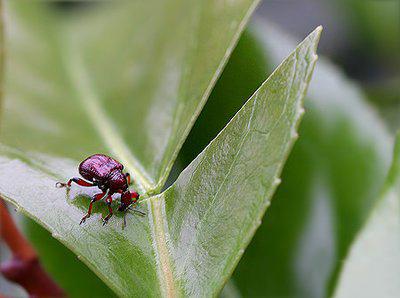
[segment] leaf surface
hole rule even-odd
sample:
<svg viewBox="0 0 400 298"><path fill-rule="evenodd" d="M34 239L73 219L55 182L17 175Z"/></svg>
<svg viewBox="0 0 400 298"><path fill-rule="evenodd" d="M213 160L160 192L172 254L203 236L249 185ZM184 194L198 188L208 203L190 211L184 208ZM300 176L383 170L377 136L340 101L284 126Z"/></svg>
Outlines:
<svg viewBox="0 0 400 298"><path fill-rule="evenodd" d="M393 163L382 195L366 224L356 239L352 246L346 261L338 283L334 297L340 298L349 297L398 297L400 294L400 285L399 281L400 271L400 133L397 138L397 143L394 152Z"/></svg>
<svg viewBox="0 0 400 298"><path fill-rule="evenodd" d="M202 106L246 23L258 1L231 1L227 3L208 1L198 1L190 4L186 1L129 1L94 3L73 3L78 9L60 11L57 3L36 2L15 0L5 1L5 37L7 57L6 61L4 110L1 114L0 133L1 142L24 150L45 153L75 160L74 164L91 154L99 152L111 154L127 166L141 192L155 192L162 187L179 148ZM96 296L99 291L108 296L103 287L78 264L68 261L72 257L44 232L31 222L25 222L25 231L40 253L45 266L72 296L86 295L87 291ZM92 282L81 288L77 282L73 286L66 277L65 270L71 275L78 276L82 275ZM63 270L57 265L61 257L70 265ZM74 175L76 171L70 171L67 175Z"/></svg>
<svg viewBox="0 0 400 298"><path fill-rule="evenodd" d="M100 152L110 154L118 158L134 176L136 185L143 192L157 192L162 188L176 156L192 125L205 102L211 90L257 1L249 0L236 0L227 2L206 0L193 2L178 0L160 1L126 1L95 3L86 3L87 7L74 14L57 10L56 3L18 1L7 1L5 10L6 34L5 42L7 55L5 81L5 97L1 139L3 143L29 151L34 151L80 160L91 154Z"/></svg>
<svg viewBox="0 0 400 298"><path fill-rule="evenodd" d="M240 284L247 289L242 293L249 295L256 295L266 292L272 296L320 297L330 295L343 259L366 218L380 191L390 164L392 141L387 130L382 121L368 104L362 91L338 69L328 61L322 58L316 69L314 78L305 101L306 115L299 132L300 138L289 159L282 178L283 182L277 193L270 211L248 251L248 259L243 258L243 266L239 265L237 273L242 272ZM271 65L275 65L290 48L294 42L291 37L267 24L259 23L254 32L265 52L265 56ZM253 263L251 275L245 263Z"/></svg>
<svg viewBox="0 0 400 298"><path fill-rule="evenodd" d="M92 195L96 190L85 191L75 186L68 192L54 188L55 181L71 176L76 166L76 161L34 153L23 153L6 146L1 146L0 163L0 194L16 205L18 209L33 218L51 232L53 236L69 247L120 296L141 296L216 295L230 276L259 224L274 191L279 182L278 178L293 143L297 137L296 130L303 110L302 103L316 60L316 48L321 30L317 29L278 67L267 81L262 85L224 129L190 165L181 174L175 183L163 193L142 201L140 208L148 214L144 218L128 214L128 228L121 230L121 215L116 214L106 228L102 227L99 213L106 212L105 206L98 204L92 217L82 226L77 225L88 205L88 195Z"/></svg>
<svg viewBox="0 0 400 298"><path fill-rule="evenodd" d="M238 293L246 297L262 296L281 297L321 297L329 294L334 285L336 275L349 248L377 198L390 164L392 141L382 121L367 103L362 90L345 76L341 70L323 57L317 64L305 102L306 113L299 130L300 139L296 143L283 171L282 184L278 189L267 215L236 269L233 278ZM243 100L262 79L282 58L293 47L294 39L271 24L255 23L242 37L187 141L180 157L182 165L192 159L192 155L218 132L225 118L243 104ZM238 73L249 80L242 80ZM221 112L220 106L226 107Z"/></svg>

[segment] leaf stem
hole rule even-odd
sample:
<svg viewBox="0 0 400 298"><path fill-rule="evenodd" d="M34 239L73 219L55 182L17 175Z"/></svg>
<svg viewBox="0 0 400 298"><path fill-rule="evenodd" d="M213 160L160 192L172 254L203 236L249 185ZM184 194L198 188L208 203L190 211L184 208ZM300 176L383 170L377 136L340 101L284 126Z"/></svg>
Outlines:
<svg viewBox="0 0 400 298"><path fill-rule="evenodd" d="M64 292L53 280L43 268L40 263L37 253L24 236L20 233L7 209L5 202L0 197L0 235L12 252L12 259L2 263L0 267L0 271L6 279L7 279L18 284L26 290L30 296L47 297L64 297L66 296Z"/></svg>

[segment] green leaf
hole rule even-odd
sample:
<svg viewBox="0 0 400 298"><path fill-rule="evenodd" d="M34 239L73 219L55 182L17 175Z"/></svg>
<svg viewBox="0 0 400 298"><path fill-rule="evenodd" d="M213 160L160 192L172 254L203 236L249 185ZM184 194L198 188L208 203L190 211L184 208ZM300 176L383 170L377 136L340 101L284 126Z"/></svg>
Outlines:
<svg viewBox="0 0 400 298"><path fill-rule="evenodd" d="M278 67L267 81L262 85L224 129L182 173L174 184L164 192L141 202L140 208L148 214L144 217L128 215L128 228L121 230L122 217L117 213L107 227L102 227L98 213L107 212L105 206L97 204L93 217L82 226L77 225L88 205L88 194L94 194L76 187L67 192L53 187L56 180L71 176L76 165L75 161L34 153L23 153L2 145L0 156L0 194L15 205L22 212L33 218L47 229L58 239L72 250L113 289L121 296L143 296L216 295L230 276L259 224L274 191L279 182L278 178L291 147L297 136L296 129L302 113L302 100L309 82L316 59L316 48L321 30L317 29Z"/></svg>
<svg viewBox="0 0 400 298"><path fill-rule="evenodd" d="M355 236L361 227L382 186L390 162L391 139L382 122L367 103L361 90L343 74L341 70L322 57L317 65L305 103L306 111L299 133L300 137L293 150L283 171L282 184L274 197L272 205L234 274L234 280L239 292L246 297L321 297L328 294L335 281L335 276ZM245 32L212 94L183 149L183 163L190 158L193 151L210 137L208 127L219 129L221 119L216 116L221 115L220 106L224 106L224 111L233 111L242 101L242 97L252 90L254 82L260 81L273 65L277 64L293 45L293 39L270 24L256 23L250 32ZM239 83L237 73L246 77L251 76L251 80Z"/></svg>
<svg viewBox="0 0 400 298"><path fill-rule="evenodd" d="M257 2L253 0L236 0L227 2L170 0L162 2L156 1L129 1L96 3L73 15L55 11L55 4L26 1L8 1L6 7L6 41L7 63L4 110L1 138L2 142L28 151L32 150L80 160L90 154L97 152L109 153L121 160L135 178L135 182L142 192L154 193L162 188L176 156L192 125L205 102L216 80Z"/></svg>
<svg viewBox="0 0 400 298"><path fill-rule="evenodd" d="M28 151L40 152L75 159L74 165L90 154L97 152L110 153L123 162L134 176L136 186L148 192L155 192L162 187L178 151L246 23L257 2L248 0L219 3L212 1L199 1L190 4L185 1L148 1L144 3L128 1L87 4L75 13L56 11L57 3L36 2L15 0L5 2L6 42L7 61L4 110L0 115L1 142ZM57 243L29 221L25 226L25 232L37 248L46 267L72 296L85 295L86 289L98 296L96 289L102 292L104 287L98 287L92 275L85 274L87 280L94 281L78 293L79 283L72 287L58 263L59 258L71 259L68 253L59 249ZM84 273L79 261L68 261L68 269L74 277Z"/></svg>
<svg viewBox="0 0 400 298"><path fill-rule="evenodd" d="M392 167L382 195L363 229L356 239L351 248L339 280L334 297L340 298L343 297L399 297L400 293L400 286L399 282L400 270L400 133L397 138L397 143L395 147Z"/></svg>
<svg viewBox="0 0 400 298"><path fill-rule="evenodd" d="M329 294L335 281L337 272L355 236L361 227L384 181L384 177L390 162L391 140L382 122L368 105L361 91L328 61L322 58L310 88L306 102L307 116L300 131L301 137L290 158L283 177L283 183L276 196L276 201L259 232L261 236L253 241L254 247L248 250L249 258L254 260L256 251L262 251L264 261L253 267L254 276L266 276L268 280L256 284L267 286L271 290L270 295L309 297L320 297ZM293 43L289 37L266 26L259 26L257 33L271 61L275 64ZM248 286L250 276L247 269L240 284ZM265 264L275 264L268 266L266 274ZM259 291L265 292L265 288L258 288ZM246 269L240 266L238 272ZM279 246L270 244L279 242ZM289 223L282 226L282 221ZM290 283L288 287L288 275ZM264 275L260 274L261 269Z"/></svg>
<svg viewBox="0 0 400 298"><path fill-rule="evenodd" d="M211 1L200 1L190 5L183 1L170 1L164 4L153 1L144 4L123 2L95 7L80 11L79 17L59 13L47 3L23 1L8 1L6 5L7 79L1 135L2 142L27 150L33 150L74 159L78 162L88 155L97 152L109 152L125 163L142 189L146 183L149 192L162 186L176 154L198 112L204 103L213 84L222 68L257 1L231 1L229 6L217 5ZM49 251L47 246L58 247L56 243L33 224L27 223L25 231L40 253L45 266L68 291L72 296L80 286L71 287L63 271L57 270L58 257L70 258L66 252L54 249ZM82 265L77 262L67 262L75 277L82 272ZM81 294L90 287L93 294L104 289L88 283ZM94 281L90 275L85 278Z"/></svg>
<svg viewBox="0 0 400 298"><path fill-rule="evenodd" d="M351 31L352 37L355 41L353 47L357 47L364 50L364 54L375 60L380 59L390 67L394 70L399 66L400 60L398 53L400 49L400 41L398 37L400 34L399 20L400 12L400 7L398 1L369 1L347 0L339 0L337 4L340 11L346 12L345 16L351 26Z"/></svg>

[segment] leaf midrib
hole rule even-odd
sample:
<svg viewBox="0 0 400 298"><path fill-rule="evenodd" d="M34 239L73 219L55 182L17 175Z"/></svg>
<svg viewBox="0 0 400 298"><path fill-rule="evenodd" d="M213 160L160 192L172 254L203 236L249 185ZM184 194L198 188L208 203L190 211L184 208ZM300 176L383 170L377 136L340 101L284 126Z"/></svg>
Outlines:
<svg viewBox="0 0 400 298"><path fill-rule="evenodd" d="M148 210L152 210L149 213L149 221L153 231L153 245L156 255L158 259L158 267L159 280L161 292L165 294L166 297L177 297L179 296L173 276L172 268L171 263L171 259L168 248L166 230L165 223L164 225L163 207L162 205L164 198L163 196L159 196L155 197L151 197L148 201Z"/></svg>
<svg viewBox="0 0 400 298"><path fill-rule="evenodd" d="M67 41L63 43L61 38L58 39L60 45L60 49L64 54L62 57L62 63L73 88L76 93L77 100L82 103L83 108L94 128L102 141L113 155L117 157L134 177L138 191L148 197L149 210L152 210L149 220L152 230L155 251L158 258L159 279L161 291L168 297L176 297L179 293L173 275L170 255L167 242L165 226L163 222L162 208L159 200L164 200L163 197L150 196L156 194L164 183L173 164L185 139L184 137L179 141L168 163L159 180L155 183L146 170L131 152L121 136L118 130L108 116L105 110L101 107L99 95L96 93L85 65L79 50L74 45L71 34L66 30L62 30ZM188 135L192 126L202 109L237 42L245 26L260 0L255 0L247 10L236 31L209 83L206 89L203 93L200 101L184 130L184 136Z"/></svg>
<svg viewBox="0 0 400 298"><path fill-rule="evenodd" d="M99 97L95 92L91 81L87 71L84 66L84 62L78 49L73 46L73 42L63 44L60 48L64 49L63 62L66 72L77 95L76 97L81 103L89 119L97 133L110 152L117 157L121 162L135 178L135 182L140 193L147 194L152 191L156 185L139 161L135 158L122 138L118 130L112 122L105 111L101 106ZM66 32L65 36L68 36L68 32ZM71 40L71 36L70 38L66 40Z"/></svg>
<svg viewBox="0 0 400 298"><path fill-rule="evenodd" d="M114 155L125 165L128 170L134 177L140 192L144 194L144 198L150 195L153 191L157 190L157 186L153 181L137 159L133 156L114 125L106 113L101 107L99 97L95 92L89 77L88 73L83 64L82 57L77 49L73 45L73 41L61 47L64 51L65 55L63 59L63 64L73 87L77 95L77 99L81 102L84 109L90 121L103 142ZM166 235L160 203L155 196L151 196L145 201L148 201L148 209L152 211L148 215L149 222L152 229L153 246L158 260L157 264L158 268L160 290L164 293L166 297L176 297L177 293L173 276L169 253L167 246Z"/></svg>

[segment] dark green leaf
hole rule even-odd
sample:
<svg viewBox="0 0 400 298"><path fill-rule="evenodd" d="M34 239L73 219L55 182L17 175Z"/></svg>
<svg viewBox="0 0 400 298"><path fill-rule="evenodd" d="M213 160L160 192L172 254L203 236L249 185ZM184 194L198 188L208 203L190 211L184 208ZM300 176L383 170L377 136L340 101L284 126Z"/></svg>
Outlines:
<svg viewBox="0 0 400 298"><path fill-rule="evenodd" d="M58 239L72 250L113 289L121 296L139 296L214 295L220 290L231 274L255 231L276 187L279 183L279 175L297 134L296 129L302 113L302 100L307 88L316 59L316 48L321 30L317 29L277 68L268 80L264 83L216 138L188 167L171 187L161 194L142 201L139 208L147 213L146 218L128 214L128 228L121 230L122 219L120 213L116 215L106 228L102 227L98 213L106 212L104 206L98 204L94 216L81 227L77 224L87 208L89 192L74 187L69 191L54 188L55 181L71 176L76 166L75 161L34 153L23 153L5 146L1 146L0 163L0 194L16 205L18 209L43 225Z"/></svg>
<svg viewBox="0 0 400 298"><path fill-rule="evenodd" d="M340 70L324 58L317 66L305 103L306 113L299 132L300 137L285 167L282 178L283 182L276 194L269 212L234 274L235 283L240 293L245 296L298 297L320 297L328 294L335 281L335 276L356 234L361 227L381 188L390 160L391 140L382 122L367 103L360 89L346 78ZM183 149L187 160L198 144L209 137L207 128L221 125L219 120L210 121L211 116L221 115L219 107L228 107L231 111L241 104L240 96L252 90L253 82L260 81L269 70L268 65L276 65L293 45L292 39L284 33L277 30L272 26L258 23L253 31L244 35L233 55L193 131ZM252 81L240 83L238 73L252 77Z"/></svg>
<svg viewBox="0 0 400 298"><path fill-rule="evenodd" d="M3 143L29 151L33 150L81 160L90 154L100 152L112 154L120 159L135 178L135 182L142 192L155 192L161 189L177 154L191 127L207 98L243 28L257 2L252 0L222 2L209 0L190 2L182 0L158 1L125 1L96 3L76 15L62 14L51 9L47 2L17 1L7 1L6 14L6 40L7 64L5 92L4 115L1 138Z"/></svg>
<svg viewBox="0 0 400 298"><path fill-rule="evenodd" d="M96 2L68 13L54 9L58 3L37 2L14 0L5 3L7 65L4 110L1 114L1 141L24 150L39 152L75 159L74 169L78 161L90 154L99 152L112 154L127 166L141 191L151 192L161 188L178 151L246 23L257 2L250 0L229 2L199 1L192 3L180 0L135 2L127 1L102 3ZM47 238L35 224L28 222L25 231L37 248L46 267L67 290L69 295L86 295L87 288L81 289L79 282L72 288L58 262L60 257L69 259L69 254L58 249L54 239ZM69 261L66 270L72 271L75 277L81 274L94 281L93 276L85 274L79 261ZM94 296L104 289L94 283L86 283ZM76 173L71 166L63 178Z"/></svg>

